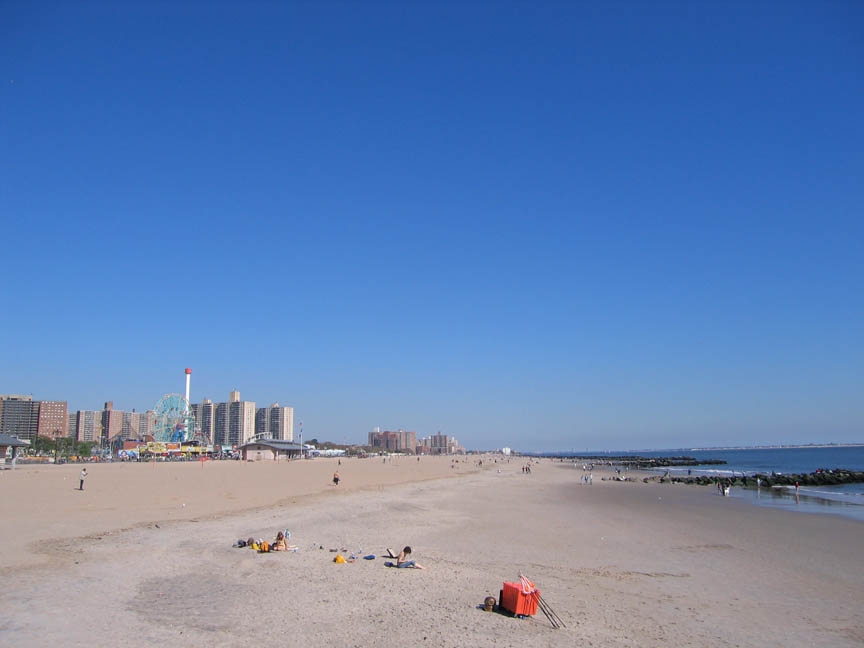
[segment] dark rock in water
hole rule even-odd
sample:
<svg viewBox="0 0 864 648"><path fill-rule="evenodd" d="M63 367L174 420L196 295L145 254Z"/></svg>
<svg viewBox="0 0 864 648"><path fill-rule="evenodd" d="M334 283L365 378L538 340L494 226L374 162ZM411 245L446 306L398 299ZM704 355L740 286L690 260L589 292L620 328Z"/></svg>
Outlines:
<svg viewBox="0 0 864 648"><path fill-rule="evenodd" d="M845 469L835 469L831 470L822 470L811 473L785 474L772 473L768 474L757 474L749 476L725 477L721 476L675 477L668 477L664 480L679 483L703 485L715 485L719 482L725 485L753 488L757 488L757 479L761 481L761 486L768 488L775 486L793 486L797 483L802 486L825 486L856 483L864 483L864 471L857 471Z"/></svg>
<svg viewBox="0 0 864 648"><path fill-rule="evenodd" d="M621 466L633 469L652 469L666 467L705 465L722 465L728 463L724 460L700 459L684 456L660 457L625 456L595 455L575 455L564 457L575 461L599 465L610 465Z"/></svg>
<svg viewBox="0 0 864 648"><path fill-rule="evenodd" d="M845 469L835 469L831 470L822 470L811 473L787 474L780 474L774 473L770 476L760 474L755 477L762 479L763 484L767 486L780 485L789 485L793 486L797 483L801 485L814 486L847 484L848 483L864 483L864 471L857 471Z"/></svg>

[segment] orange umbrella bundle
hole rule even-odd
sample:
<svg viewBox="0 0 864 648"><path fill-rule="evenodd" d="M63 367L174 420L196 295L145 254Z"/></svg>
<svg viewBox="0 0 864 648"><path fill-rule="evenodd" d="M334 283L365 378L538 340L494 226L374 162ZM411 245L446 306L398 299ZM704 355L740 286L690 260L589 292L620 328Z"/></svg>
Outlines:
<svg viewBox="0 0 864 648"><path fill-rule="evenodd" d="M536 615L537 611L539 592L531 581L520 575L520 582L504 582L500 598L500 606L514 614L522 616Z"/></svg>
<svg viewBox="0 0 864 648"><path fill-rule="evenodd" d="M538 607L542 611L554 628L566 627L564 622L542 597L540 591L531 580L520 573L518 583L504 583L500 598L500 606L519 616L536 615Z"/></svg>

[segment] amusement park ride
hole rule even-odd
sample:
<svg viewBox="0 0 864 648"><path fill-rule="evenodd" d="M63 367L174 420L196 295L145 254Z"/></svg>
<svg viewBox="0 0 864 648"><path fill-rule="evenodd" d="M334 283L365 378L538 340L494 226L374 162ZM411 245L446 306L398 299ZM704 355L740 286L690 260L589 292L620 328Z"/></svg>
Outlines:
<svg viewBox="0 0 864 648"><path fill-rule="evenodd" d="M151 429L151 433L156 442L165 443L189 442L196 439L196 432L195 417L188 399L180 394L167 394L160 399L154 411L154 418Z"/></svg>

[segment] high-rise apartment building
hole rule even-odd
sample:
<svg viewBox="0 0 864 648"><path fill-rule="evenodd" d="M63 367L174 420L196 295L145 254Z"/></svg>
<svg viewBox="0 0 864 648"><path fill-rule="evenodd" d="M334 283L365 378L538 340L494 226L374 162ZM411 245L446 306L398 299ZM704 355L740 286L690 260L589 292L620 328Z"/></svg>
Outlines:
<svg viewBox="0 0 864 648"><path fill-rule="evenodd" d="M77 412L69 412L67 416L67 435L72 439L78 440L78 416Z"/></svg>
<svg viewBox="0 0 864 648"><path fill-rule="evenodd" d="M270 407L258 408L256 413L255 426L255 434L256 438L278 439L288 441L293 441L293 408L280 406L278 403L274 403Z"/></svg>
<svg viewBox="0 0 864 648"><path fill-rule="evenodd" d="M76 415L76 440L80 442L100 442L102 434L102 411L79 410Z"/></svg>
<svg viewBox="0 0 864 648"><path fill-rule="evenodd" d="M8 434L27 440L33 439L38 435L39 412L39 401L33 401L31 395L6 394L8 395L0 395L0 433Z"/></svg>
<svg viewBox="0 0 864 648"><path fill-rule="evenodd" d="M153 411L141 412L122 412L122 430L121 435L123 440L143 440L146 436L150 434L151 423Z"/></svg>
<svg viewBox="0 0 864 648"><path fill-rule="evenodd" d="M397 432L390 431L380 432L380 428L376 428L376 430L369 433L369 445L373 447L379 447L389 451L414 453L417 447L416 436L416 432L399 429Z"/></svg>
<svg viewBox="0 0 864 648"><path fill-rule="evenodd" d="M239 391L235 390L230 393L229 402L216 404L214 412L214 444L238 446L244 444L255 436L255 403L251 401L241 401Z"/></svg>
<svg viewBox="0 0 864 648"><path fill-rule="evenodd" d="M39 406L37 435L54 439L67 436L68 423L67 418L67 401L38 401Z"/></svg>
<svg viewBox="0 0 864 648"><path fill-rule="evenodd" d="M100 441L104 443L113 441L117 437L122 435L123 425L123 412L120 410L114 410L112 400L105 403L101 418L102 428Z"/></svg>
<svg viewBox="0 0 864 648"><path fill-rule="evenodd" d="M416 432L399 429L396 434L399 436L399 446L400 450L408 452L412 454L414 453L417 445L416 440Z"/></svg>
<svg viewBox="0 0 864 648"><path fill-rule="evenodd" d="M215 437L215 411L216 405L210 400L205 398L201 404L193 404L192 408L195 418L198 431L206 442L213 442Z"/></svg>

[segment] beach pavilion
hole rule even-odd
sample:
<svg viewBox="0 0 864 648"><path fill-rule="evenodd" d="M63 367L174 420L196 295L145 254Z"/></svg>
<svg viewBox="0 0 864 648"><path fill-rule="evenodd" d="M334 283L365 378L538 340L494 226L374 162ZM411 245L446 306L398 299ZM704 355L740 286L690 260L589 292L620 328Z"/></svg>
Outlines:
<svg viewBox="0 0 864 648"><path fill-rule="evenodd" d="M17 455L17 449L23 447L28 447L31 443L27 440L22 440L14 436L6 434L0 434L0 463L6 464L9 451L11 447L11 467L14 468Z"/></svg>
<svg viewBox="0 0 864 648"><path fill-rule="evenodd" d="M241 454L242 461L258 461L267 460L278 461L301 457L303 452L303 446L289 441L274 439L255 439L237 448Z"/></svg>

